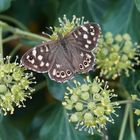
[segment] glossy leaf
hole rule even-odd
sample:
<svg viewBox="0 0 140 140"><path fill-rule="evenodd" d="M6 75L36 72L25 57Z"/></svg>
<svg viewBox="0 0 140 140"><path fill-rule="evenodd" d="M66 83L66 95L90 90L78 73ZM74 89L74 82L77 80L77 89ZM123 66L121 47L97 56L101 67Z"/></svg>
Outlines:
<svg viewBox="0 0 140 140"><path fill-rule="evenodd" d="M138 10L140 13L140 0L135 0L135 3Z"/></svg>
<svg viewBox="0 0 140 140"><path fill-rule="evenodd" d="M61 104L54 104L45 108L37 115L33 121L29 134L29 139L32 140L97 140L97 136L93 135L95 136L90 135L85 132L80 132L74 129L74 127L69 122L64 109Z"/></svg>
<svg viewBox="0 0 140 140"><path fill-rule="evenodd" d="M10 7L11 3L11 0L0 0L0 12L2 12L6 10Z"/></svg>
<svg viewBox="0 0 140 140"><path fill-rule="evenodd" d="M22 133L17 129L13 126L11 125L10 124L8 121L5 120L1 122L0 125L0 140L10 140L8 139L13 140L24 140Z"/></svg>

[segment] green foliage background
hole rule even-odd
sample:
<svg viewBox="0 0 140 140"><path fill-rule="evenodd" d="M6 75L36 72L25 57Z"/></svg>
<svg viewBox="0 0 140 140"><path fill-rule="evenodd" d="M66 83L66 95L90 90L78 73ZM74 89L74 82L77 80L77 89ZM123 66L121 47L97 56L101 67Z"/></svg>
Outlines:
<svg viewBox="0 0 140 140"><path fill-rule="evenodd" d="M23 24L21 27L25 30L29 30L35 33L39 34L44 31L46 26L53 26L58 24L57 19L58 17L62 17L65 13L70 20L73 14L80 17L83 16L88 20L92 22L96 22L100 24L102 28L103 32L109 31L114 34L121 33L130 33L134 41L140 42L140 0L0 0L0 20L3 20L14 26L16 26L15 22L6 19L3 15L11 17ZM26 102L26 108L20 109L16 109L15 114L10 116L5 117L1 116L0 129L0 140L67 140L104 140L105 138L96 135L92 136L85 133L76 131L73 126L69 123L64 109L61 104L64 95L66 84L59 84L53 81L50 81L47 75L35 74L38 78L38 82L45 81L45 86L47 83L47 89L46 87L40 90L33 95L33 99ZM129 94L140 93L140 87L139 85L140 81L140 72L137 66L135 74L132 72L129 78L121 77L121 84L125 87ZM124 110L123 106L120 112L118 110L119 118L114 117L115 121L115 125L107 125L108 129L107 133L109 136L109 140L117 140L119 136L121 127L123 120L124 114ZM128 118L127 126L125 129L125 133L124 140L133 140L140 139L140 129L136 125L136 119L134 116L134 122L133 126L134 130L130 128L131 123ZM39 43L39 40L34 41L21 40L20 42L26 46L34 46L35 43ZM122 100L125 96L125 93L120 92L120 97ZM9 45L5 45L5 55L9 52L6 47ZM80 80L82 76L76 76L76 79ZM135 106L139 106L138 104Z"/></svg>

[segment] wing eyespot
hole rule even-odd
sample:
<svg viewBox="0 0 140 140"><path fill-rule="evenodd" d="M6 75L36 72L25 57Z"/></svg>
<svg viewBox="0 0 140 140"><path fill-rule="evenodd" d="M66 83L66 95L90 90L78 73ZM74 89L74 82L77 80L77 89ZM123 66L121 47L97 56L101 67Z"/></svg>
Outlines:
<svg viewBox="0 0 140 140"><path fill-rule="evenodd" d="M90 28L88 30L89 33L93 32L93 30L94 29Z"/></svg>
<svg viewBox="0 0 140 140"><path fill-rule="evenodd" d="M79 64L80 69L84 69L84 66L81 64Z"/></svg>
<svg viewBox="0 0 140 140"><path fill-rule="evenodd" d="M28 60L33 60L33 56L29 55L31 56L27 57Z"/></svg>

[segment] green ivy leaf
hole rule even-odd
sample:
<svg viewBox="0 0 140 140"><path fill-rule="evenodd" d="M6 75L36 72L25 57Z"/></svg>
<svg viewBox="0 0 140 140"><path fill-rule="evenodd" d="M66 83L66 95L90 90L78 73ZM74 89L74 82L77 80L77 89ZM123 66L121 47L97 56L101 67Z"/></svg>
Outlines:
<svg viewBox="0 0 140 140"><path fill-rule="evenodd" d="M75 129L68 120L67 117L65 110L62 106L61 104L52 104L42 110L35 118L32 123L31 128L29 132L29 139L32 140L94 140L92 139L96 140L97 136L95 135L90 135L85 132L80 132L76 130Z"/></svg>
<svg viewBox="0 0 140 140"><path fill-rule="evenodd" d="M11 125L10 124L8 121L4 120L0 123L0 140L24 140L22 133L17 129L13 126Z"/></svg>
<svg viewBox="0 0 140 140"><path fill-rule="evenodd" d="M120 80L122 85L126 88L129 93L135 94L140 93L140 70L136 70L135 72L131 72L129 77L123 76L119 77L122 78Z"/></svg>
<svg viewBox="0 0 140 140"><path fill-rule="evenodd" d="M140 0L135 0L135 3L138 11L140 12Z"/></svg>
<svg viewBox="0 0 140 140"><path fill-rule="evenodd" d="M11 3L11 0L0 0L0 12L2 12L6 10L10 7Z"/></svg>

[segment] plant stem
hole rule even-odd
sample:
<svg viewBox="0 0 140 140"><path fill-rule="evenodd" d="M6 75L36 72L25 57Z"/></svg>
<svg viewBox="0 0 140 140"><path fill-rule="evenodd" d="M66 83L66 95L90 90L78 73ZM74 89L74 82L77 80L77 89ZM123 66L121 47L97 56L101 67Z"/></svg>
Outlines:
<svg viewBox="0 0 140 140"><path fill-rule="evenodd" d="M50 40L42 36L40 36L36 34L29 32L21 30L17 28L15 28L9 25L4 22L0 21L0 25L4 30L9 31L16 35L26 38L31 39L35 39L44 41L48 41Z"/></svg>
<svg viewBox="0 0 140 140"><path fill-rule="evenodd" d="M131 105L129 104L127 104L125 108L124 118L123 119L121 128L119 136L119 139L117 140L123 140L125 130L127 122L129 112L130 108Z"/></svg>
<svg viewBox="0 0 140 140"><path fill-rule="evenodd" d="M113 104L117 102L119 105L122 104L130 104L134 102L133 100L122 100L123 101L110 102Z"/></svg>
<svg viewBox="0 0 140 140"><path fill-rule="evenodd" d="M0 25L0 60L3 60L3 50L2 37L2 27Z"/></svg>
<svg viewBox="0 0 140 140"><path fill-rule="evenodd" d="M23 30L24 30L28 31L27 27L23 24L17 20L13 18L6 15L0 15L0 19L8 21L15 24L17 26Z"/></svg>
<svg viewBox="0 0 140 140"><path fill-rule="evenodd" d="M4 43L8 42L12 40L20 38L16 35L12 35L10 36L5 38L1 41Z"/></svg>
<svg viewBox="0 0 140 140"><path fill-rule="evenodd" d="M19 50L22 45L21 44L17 44L14 48L9 55L10 57L11 55L11 59L15 54L18 50Z"/></svg>
<svg viewBox="0 0 140 140"><path fill-rule="evenodd" d="M136 140L136 137L134 129L134 121L133 116L132 105L130 105L130 124L131 136L133 140Z"/></svg>

